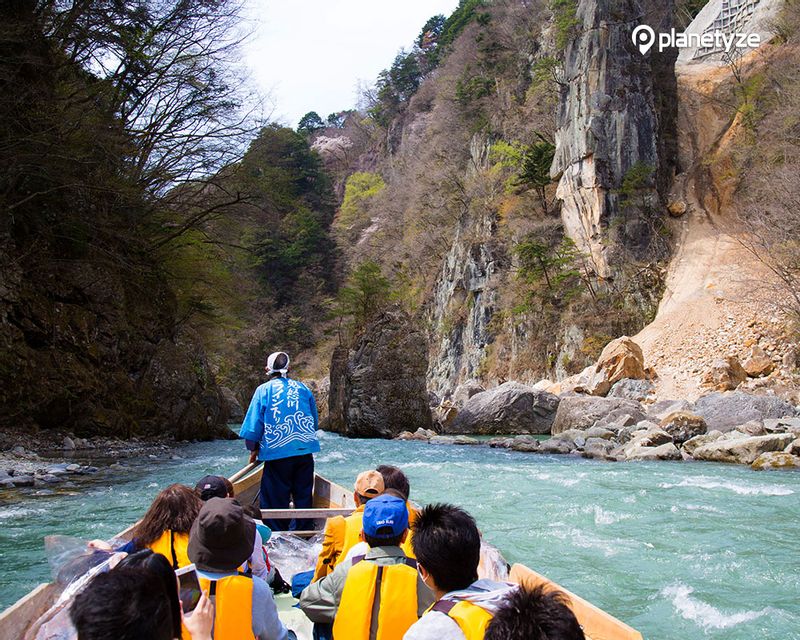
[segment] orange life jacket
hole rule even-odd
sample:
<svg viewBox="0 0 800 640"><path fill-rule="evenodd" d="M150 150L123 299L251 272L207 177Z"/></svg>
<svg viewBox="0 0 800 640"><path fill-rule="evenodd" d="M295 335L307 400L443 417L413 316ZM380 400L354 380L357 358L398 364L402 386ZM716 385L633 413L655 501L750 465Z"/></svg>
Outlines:
<svg viewBox="0 0 800 640"><path fill-rule="evenodd" d="M333 637L344 640L401 640L408 628L418 620L417 578L416 561L406 558L403 564L379 565L370 561L363 561L364 555L353 558L353 565L348 572L333 626ZM370 636L373 608L378 597L378 617L375 637Z"/></svg>
<svg viewBox="0 0 800 640"><path fill-rule="evenodd" d="M240 574L235 576L230 576L215 580L200 577L199 581L202 590L208 593L214 601L215 607L215 615L213 633L214 640L255 640L252 628L253 579Z"/></svg>
<svg viewBox="0 0 800 640"><path fill-rule="evenodd" d="M183 568L191 563L188 557L188 551L189 533L176 533L171 530L165 530L159 539L146 546L155 553L159 553L165 556L173 566L173 569Z"/></svg>

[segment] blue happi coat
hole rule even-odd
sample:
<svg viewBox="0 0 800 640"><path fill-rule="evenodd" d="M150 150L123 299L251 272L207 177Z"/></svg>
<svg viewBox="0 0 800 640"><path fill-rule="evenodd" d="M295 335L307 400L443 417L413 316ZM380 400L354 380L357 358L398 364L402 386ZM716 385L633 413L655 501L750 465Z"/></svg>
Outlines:
<svg viewBox="0 0 800 640"><path fill-rule="evenodd" d="M239 433L240 437L260 443L258 457L262 461L278 459L318 452L320 447L316 434L318 423L317 407L312 393L303 383L289 378L273 378L256 389Z"/></svg>

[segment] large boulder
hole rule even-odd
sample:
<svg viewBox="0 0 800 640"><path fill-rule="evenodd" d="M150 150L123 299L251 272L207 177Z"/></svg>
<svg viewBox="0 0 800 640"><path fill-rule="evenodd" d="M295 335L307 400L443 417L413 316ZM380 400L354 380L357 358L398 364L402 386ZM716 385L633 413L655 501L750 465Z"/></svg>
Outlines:
<svg viewBox="0 0 800 640"><path fill-rule="evenodd" d="M624 379L644 380L648 377L645 369L642 348L628 336L623 336L607 344L597 361L596 368L598 372L603 371L608 382L611 386Z"/></svg>
<svg viewBox="0 0 800 640"><path fill-rule="evenodd" d="M468 380L457 386L450 399L450 402L458 409L463 408L468 401L474 396L487 390L478 382L474 380Z"/></svg>
<svg viewBox="0 0 800 640"><path fill-rule="evenodd" d="M759 377L767 375L775 369L775 364L769 356L758 346L754 345L749 356L742 365L748 376L753 377Z"/></svg>
<svg viewBox="0 0 800 640"><path fill-rule="evenodd" d="M615 383L611 388L607 396L611 397L627 399L639 402L645 401L653 396L655 392L655 385L649 380L640 380L625 378Z"/></svg>
<svg viewBox="0 0 800 640"><path fill-rule="evenodd" d="M707 433L707 426L705 420L700 416L688 412L678 411L665 416L661 421L659 426L672 437L677 446L695 437Z"/></svg>
<svg viewBox="0 0 800 640"><path fill-rule="evenodd" d="M700 447L718 440L724 436L723 432L716 430L700 435L696 436L683 443L682 451L688 455L693 456L695 450Z"/></svg>
<svg viewBox="0 0 800 640"><path fill-rule="evenodd" d="M612 424L618 419L628 416L632 418L634 423L644 419L646 414L639 403L625 399L578 396L568 396L561 399L553 424L551 433L555 435L570 429L588 429L597 423L601 426Z"/></svg>
<svg viewBox="0 0 800 640"><path fill-rule="evenodd" d="M710 369L706 371L702 379L702 384L717 391L723 391L736 389L739 385L747 379L748 375L735 356L730 356L714 361Z"/></svg>
<svg viewBox="0 0 800 640"><path fill-rule="evenodd" d="M426 340L422 331L406 314L393 310L381 314L371 322L364 332L349 349L345 346L338 346L334 351L331 363L328 430L352 437L371 437L392 438L402 432L433 428L426 385L427 357Z"/></svg>
<svg viewBox="0 0 800 640"><path fill-rule="evenodd" d="M631 449L625 459L629 461L646 461L669 460L681 460L682 458L680 451L673 443L668 442L661 445L653 447L647 447L641 446Z"/></svg>
<svg viewBox="0 0 800 640"><path fill-rule="evenodd" d="M794 439L793 434L772 434L764 436L728 438L724 437L695 449L692 455L697 460L745 464L751 465L761 454L768 452L781 451Z"/></svg>
<svg viewBox="0 0 800 640"><path fill-rule="evenodd" d="M728 393L712 393L699 399L695 404L693 412L704 418L709 430L717 430L726 432L752 420L764 420L770 418L778 418L791 417L795 415L794 407L787 402L774 396L755 395L737 391Z"/></svg>
<svg viewBox="0 0 800 640"><path fill-rule="evenodd" d="M558 396L515 382L507 382L497 387L472 396L465 404L446 431L450 433L505 434L545 434L550 432L559 402Z"/></svg>
<svg viewBox="0 0 800 640"><path fill-rule="evenodd" d="M790 469L795 469L800 468L800 457L784 452L767 452L762 454L752 463L751 467L756 470L767 470Z"/></svg>

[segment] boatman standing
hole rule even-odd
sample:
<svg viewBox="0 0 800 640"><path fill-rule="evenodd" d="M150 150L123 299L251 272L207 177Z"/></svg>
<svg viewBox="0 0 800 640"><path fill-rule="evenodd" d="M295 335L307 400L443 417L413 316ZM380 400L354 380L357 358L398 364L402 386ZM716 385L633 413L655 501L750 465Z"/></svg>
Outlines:
<svg viewBox="0 0 800 640"><path fill-rule="evenodd" d="M245 441L250 454L250 462L264 461L260 495L261 509L286 509L293 500L295 508L311 508L314 479L314 465L313 454L319 451L320 447L316 432L318 425L317 407L312 393L302 382L288 378L290 357L282 351L268 355L266 369L269 380L257 388L253 396L239 434ZM304 520L286 520L268 520L264 522L274 531L311 529L311 522Z"/></svg>

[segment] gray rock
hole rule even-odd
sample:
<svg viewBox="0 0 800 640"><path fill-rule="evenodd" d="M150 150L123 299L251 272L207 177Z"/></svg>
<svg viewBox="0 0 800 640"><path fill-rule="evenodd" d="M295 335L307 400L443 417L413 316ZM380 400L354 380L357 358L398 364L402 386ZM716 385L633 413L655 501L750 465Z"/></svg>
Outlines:
<svg viewBox="0 0 800 640"><path fill-rule="evenodd" d="M76 445L74 441L69 436L65 436L63 440L63 443L62 448L65 450L72 450L76 449Z"/></svg>
<svg viewBox="0 0 800 640"><path fill-rule="evenodd" d="M769 470L792 469L800 468L800 456L785 452L764 452L752 463L751 467L756 470Z"/></svg>
<svg viewBox="0 0 800 640"><path fill-rule="evenodd" d="M767 419L763 421L763 425L766 432L773 433L792 432L800 435L800 418L782 418L780 419Z"/></svg>
<svg viewBox="0 0 800 640"><path fill-rule="evenodd" d="M699 435L692 438L683 443L682 451L691 456L693 456L694 451L699 447L714 442L723 437L724 434L720 431L714 430L702 435Z"/></svg>
<svg viewBox="0 0 800 640"><path fill-rule="evenodd" d="M607 397L621 398L641 402L647 399L654 393L655 387L651 381L643 379L638 380L634 379L626 378L615 383L609 392Z"/></svg>
<svg viewBox="0 0 800 640"><path fill-rule="evenodd" d="M647 415L648 419L656 423L660 422L663 417L677 411L682 411L693 412L694 408L694 404L686 400L672 400L667 399L657 401L648 407Z"/></svg>
<svg viewBox="0 0 800 640"><path fill-rule="evenodd" d="M538 440L528 437L523 436L512 439L510 448L515 451L522 452L538 452L540 449L540 443Z"/></svg>
<svg viewBox="0 0 800 640"><path fill-rule="evenodd" d="M773 396L747 394L739 391L725 393L715 392L701 398L696 402L694 412L705 419L709 430L729 431L752 420L765 420L769 418L795 417L795 409L790 403Z"/></svg>
<svg viewBox="0 0 800 640"><path fill-rule="evenodd" d="M15 488L14 480L10 477L6 477L4 478L0 478L0 488L6 489L10 489Z"/></svg>
<svg viewBox="0 0 800 640"><path fill-rule="evenodd" d="M35 480L34 476L28 475L21 475L17 476L14 476L13 479L15 486L20 487L30 487L34 486Z"/></svg>
<svg viewBox="0 0 800 640"><path fill-rule="evenodd" d="M701 417L691 413L682 411L672 413L663 418L659 426L670 435L676 445L680 445L690 439L707 432L707 426L705 420Z"/></svg>
<svg viewBox="0 0 800 640"><path fill-rule="evenodd" d="M603 427L596 426L589 428L586 432L586 436L587 440L594 438L598 438L606 440L612 440L615 436L615 432L612 430Z"/></svg>
<svg viewBox="0 0 800 640"><path fill-rule="evenodd" d="M773 435L735 438L731 439L721 438L715 441L701 446L695 449L693 455L694 459L720 462L746 464L750 465L763 453L774 451L782 451L794 438L792 434L771 434Z"/></svg>
<svg viewBox="0 0 800 640"><path fill-rule="evenodd" d="M67 465L66 470L67 471L71 473L76 473L80 471L82 467L78 464L73 464L75 463Z"/></svg>
<svg viewBox="0 0 800 640"><path fill-rule="evenodd" d="M332 355L330 381L328 430L352 437L376 437L391 438L404 431L413 431L419 428L430 429L433 425L426 384L426 373L428 366L427 340L422 328L407 315L396 309L381 314L371 322L362 335L357 338L351 349L346 346L338 346Z"/></svg>
<svg viewBox="0 0 800 640"><path fill-rule="evenodd" d="M613 423L618 419L638 421L644 419L645 414L642 408L638 403L628 400L616 398L608 398L589 396L569 396L561 399L553 424L551 433L555 435L571 429L587 429L593 426L605 426Z"/></svg>
<svg viewBox="0 0 800 640"><path fill-rule="evenodd" d="M753 420L736 427L736 431L752 436L767 435L768 431L766 430L762 421L758 420Z"/></svg>
<svg viewBox="0 0 800 640"><path fill-rule="evenodd" d="M46 475L56 475L54 476L63 475L67 475L69 472L67 468L69 465L66 463L57 463L59 464L52 465L46 469Z"/></svg>
<svg viewBox="0 0 800 640"><path fill-rule="evenodd" d="M800 456L800 438L797 438L788 444L784 451L785 452L796 456Z"/></svg>
<svg viewBox="0 0 800 640"><path fill-rule="evenodd" d="M556 437L540 442L539 452L545 454L566 454L570 453L575 449L566 441Z"/></svg>
<svg viewBox="0 0 800 640"><path fill-rule="evenodd" d="M515 438L505 437L497 437L489 439L484 443L492 448L511 448L515 441Z"/></svg>
<svg viewBox="0 0 800 640"><path fill-rule="evenodd" d="M62 482L63 478L58 475L48 473L36 479L44 483L49 484L56 484Z"/></svg>
<svg viewBox="0 0 800 640"><path fill-rule="evenodd" d="M661 445L653 447L646 447L642 446L633 448L626 457L627 460L651 461L660 460L681 460L682 458L680 451L673 443L665 443Z"/></svg>
<svg viewBox="0 0 800 640"><path fill-rule="evenodd" d="M456 444L456 438L453 436L442 436L438 435L429 439L429 444L440 445L452 445Z"/></svg>
<svg viewBox="0 0 800 640"><path fill-rule="evenodd" d="M25 448L20 445L16 445L11 449L10 453L13 455L18 456L22 456L26 455L27 451L26 452Z"/></svg>
<svg viewBox="0 0 800 640"><path fill-rule="evenodd" d="M449 429L449 433L508 434L540 434L549 433L559 402L558 396L515 382L507 382L497 387L472 396L463 407Z"/></svg>
<svg viewBox="0 0 800 640"><path fill-rule="evenodd" d="M588 438L583 448L582 454L584 458L601 459L610 459L610 453L615 447L614 443L608 439L598 438Z"/></svg>
<svg viewBox="0 0 800 640"><path fill-rule="evenodd" d="M487 390L475 380L469 380L457 386L450 400L457 409L462 409L472 397Z"/></svg>

